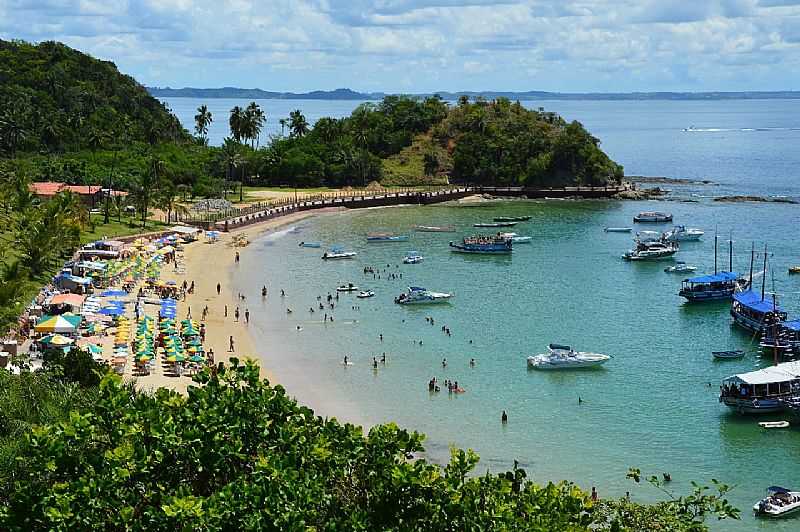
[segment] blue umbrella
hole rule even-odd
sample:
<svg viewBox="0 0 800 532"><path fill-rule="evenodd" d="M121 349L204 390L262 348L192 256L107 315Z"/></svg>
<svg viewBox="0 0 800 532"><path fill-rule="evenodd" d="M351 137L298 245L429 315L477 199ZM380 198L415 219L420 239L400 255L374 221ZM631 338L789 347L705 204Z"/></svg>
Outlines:
<svg viewBox="0 0 800 532"><path fill-rule="evenodd" d="M99 312L100 314L112 316L116 316L124 314L125 310L122 308L114 306L109 306L111 307L106 307L102 308Z"/></svg>
<svg viewBox="0 0 800 532"><path fill-rule="evenodd" d="M103 297L115 297L128 295L128 293L122 290L116 289L112 289L104 291L100 295Z"/></svg>

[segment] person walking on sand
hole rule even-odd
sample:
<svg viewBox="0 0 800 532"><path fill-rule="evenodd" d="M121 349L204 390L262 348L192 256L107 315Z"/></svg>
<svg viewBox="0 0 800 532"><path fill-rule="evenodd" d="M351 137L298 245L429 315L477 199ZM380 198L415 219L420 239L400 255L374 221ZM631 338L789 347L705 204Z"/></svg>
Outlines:
<svg viewBox="0 0 800 532"><path fill-rule="evenodd" d="M227 318L228 316L228 308L226 304L224 307L224 317Z"/></svg>
<svg viewBox="0 0 800 532"><path fill-rule="evenodd" d="M229 338L229 352L233 352L235 351L234 346L234 337L231 335Z"/></svg>
<svg viewBox="0 0 800 532"><path fill-rule="evenodd" d="M235 251L235 262L237 265L240 261L240 258L238 250L236 253Z"/></svg>
<svg viewBox="0 0 800 532"><path fill-rule="evenodd" d="M191 319L191 307L189 306L187 306L187 319Z"/></svg>
<svg viewBox="0 0 800 532"><path fill-rule="evenodd" d="M240 314L239 307L237 306L234 313L235 321L236 323L237 321L238 323Z"/></svg>
<svg viewBox="0 0 800 532"><path fill-rule="evenodd" d="M246 309L245 312L245 322L248 323L249 323L249 318L250 314L249 309Z"/></svg>
<svg viewBox="0 0 800 532"><path fill-rule="evenodd" d="M221 291L221 284L219 283L218 282L216 286L217 294L220 295Z"/></svg>
<svg viewBox="0 0 800 532"><path fill-rule="evenodd" d="M596 490L596 487L593 486L591 492L591 499L593 502L597 502L599 500L599 496Z"/></svg>

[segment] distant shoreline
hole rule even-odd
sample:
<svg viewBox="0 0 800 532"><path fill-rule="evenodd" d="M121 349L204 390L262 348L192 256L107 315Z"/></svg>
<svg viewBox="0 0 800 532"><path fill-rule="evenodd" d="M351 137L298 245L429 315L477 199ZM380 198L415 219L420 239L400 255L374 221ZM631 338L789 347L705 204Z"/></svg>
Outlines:
<svg viewBox="0 0 800 532"><path fill-rule="evenodd" d="M514 100L559 100L620 101L714 101L727 100L800 99L800 91L744 91L670 92L594 93L571 93L536 91L442 91L429 93L410 93L411 96L424 97L438 95L444 100L453 101L464 95L471 98L482 97L490 100L502 97ZM407 93L360 92L349 89L339 89L328 91L320 90L300 93L271 91L254 88L250 89L233 87L209 88L195 88L145 87L153 97L172 97L220 99L225 98L236 99L241 98L260 99L311 100L380 100L389 95Z"/></svg>

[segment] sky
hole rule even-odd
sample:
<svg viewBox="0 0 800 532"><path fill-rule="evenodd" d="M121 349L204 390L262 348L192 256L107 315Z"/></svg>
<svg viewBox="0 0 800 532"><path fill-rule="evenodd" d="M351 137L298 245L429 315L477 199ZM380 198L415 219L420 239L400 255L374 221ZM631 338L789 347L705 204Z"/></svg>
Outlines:
<svg viewBox="0 0 800 532"><path fill-rule="evenodd" d="M410 92L482 90L586 92L800 90L800 0L314 0L0 0L0 38L34 41L57 40L103 59L114 61L121 70L148 86L195 87L229 86L298 92L346 87L361 91Z"/></svg>

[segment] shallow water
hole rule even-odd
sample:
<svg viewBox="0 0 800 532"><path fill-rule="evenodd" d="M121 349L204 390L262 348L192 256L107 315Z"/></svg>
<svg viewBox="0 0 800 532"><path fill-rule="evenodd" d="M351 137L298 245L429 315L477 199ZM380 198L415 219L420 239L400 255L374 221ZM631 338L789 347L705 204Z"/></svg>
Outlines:
<svg viewBox="0 0 800 532"><path fill-rule="evenodd" d="M524 201L486 207L439 206L374 209L323 216L253 242L245 253L234 284L250 294L252 320L263 347L262 358L281 384L321 414L365 424L392 421L428 434L428 456L444 462L451 444L475 449L482 457L480 468L505 469L516 459L538 480L569 478L586 487L597 485L603 494L621 495L628 490L645 499L657 495L624 479L628 466L650 473L670 472L676 490L688 490L688 481L715 478L738 486L731 499L745 512L768 484L797 486L800 470L800 431L763 431L753 419L733 417L717 400L719 382L724 376L761 366L754 338L731 326L728 304L688 305L676 294L683 276L662 271L668 263L627 263L619 255L631 245L631 234L604 233L603 227L630 225L634 213L649 208L669 208L677 220L708 231L702 242L683 244L677 258L699 267L699 272L713 271L713 233L716 226L724 242L734 230L734 269L747 272L752 240L760 250L767 235L777 291L790 314L800 314L800 278L785 273L800 252L800 247L787 224L797 222L796 205L587 201ZM531 215L533 219L512 229L535 238L531 244L517 245L512 257L466 256L449 252L447 242L473 230L471 224L497 215ZM567 372L539 372L526 369L526 356L540 352L551 341L614 356L604 369ZM353 295L340 295L333 322L323 326L321 313L308 310L341 283L350 282L376 290L376 297L361 301ZM451 304L415 307L396 306L392 299L409 284L456 293ZM321 261L321 250L297 247L301 240L343 245L360 253L355 261ZM462 395L429 394L426 383L433 376L455 380L468 391ZM367 244L364 234L378 229L411 234L409 243ZM748 355L740 361L713 361L711 350L744 348ZM416 233L409 230L415 224L458 226L459 233ZM385 267L404 276L394 281L363 274L363 266ZM426 256L420 265L400 265L404 253L413 248ZM373 371L371 361L386 351L389 363ZM267 301L259 301L258 291L265 282L271 290ZM720 268L727 264L727 244L720 243ZM509 424L500 425L500 411L508 411ZM340 362L347 353L355 364L345 367ZM442 324L452 329L451 338L441 332ZM792 525L768 524L769 529Z"/></svg>

